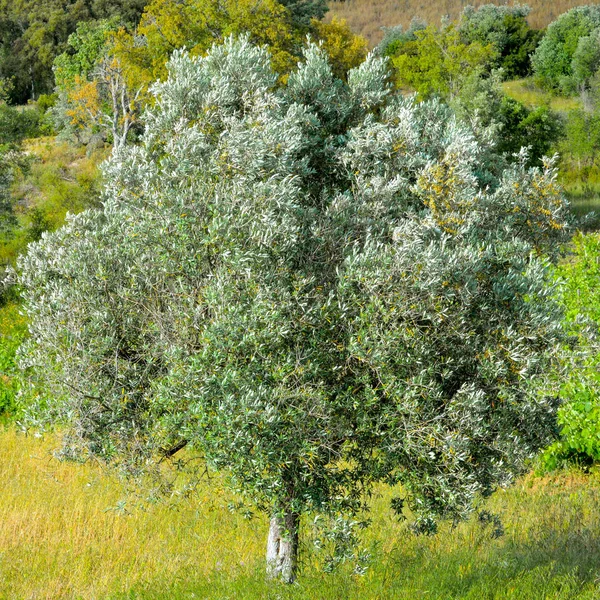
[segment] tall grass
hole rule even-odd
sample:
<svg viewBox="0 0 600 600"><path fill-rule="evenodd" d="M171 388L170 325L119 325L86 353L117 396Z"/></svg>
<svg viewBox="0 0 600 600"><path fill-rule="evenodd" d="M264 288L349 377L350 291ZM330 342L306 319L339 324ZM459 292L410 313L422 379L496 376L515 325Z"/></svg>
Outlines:
<svg viewBox="0 0 600 600"><path fill-rule="evenodd" d="M531 79L521 79L517 80L507 81L502 84L505 93L511 97L531 108L547 105L554 111L565 113L570 110L583 109L583 105L579 97L566 97L553 95L537 87Z"/></svg>
<svg viewBox="0 0 600 600"><path fill-rule="evenodd" d="M470 4L475 6L490 3L490 0L332 0L329 4L330 10L328 18L336 17L346 19L353 31L366 37L374 47L382 38L381 26L389 27L401 24L407 26L415 15L424 19L429 23L438 24L442 16L446 15L455 20L466 5ZM533 9L528 20L532 27L539 28L545 27L563 13L576 6L595 3L588 0L527 0L527 4ZM499 5L503 2L494 2Z"/></svg>
<svg viewBox="0 0 600 600"><path fill-rule="evenodd" d="M372 527L364 534L363 544L371 550L374 563L364 576L353 575L350 566L332 575L324 574L309 539L303 545L303 567L298 584L290 587L269 584L263 577L263 548L266 532L266 518L259 516L249 521L227 510L231 497L220 490L217 479L206 483L195 496L172 504L139 504L116 479L96 465L64 464L50 457L56 438L37 439L6 430L0 436L0 599L204 598L213 600L238 599L440 599L594 599L599 597L600 553L600 474L565 473L545 478L529 476L508 491L500 491L482 507L502 518L504 534L495 538L497 524L475 518L454 528L446 522L435 537L414 537L406 521L400 521L387 509L392 491L381 487L373 497Z"/></svg>

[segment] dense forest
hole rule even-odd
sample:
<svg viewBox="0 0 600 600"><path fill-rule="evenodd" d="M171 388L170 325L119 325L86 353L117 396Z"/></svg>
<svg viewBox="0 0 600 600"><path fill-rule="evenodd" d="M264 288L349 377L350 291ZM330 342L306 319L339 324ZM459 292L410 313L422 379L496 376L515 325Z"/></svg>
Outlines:
<svg viewBox="0 0 600 600"><path fill-rule="evenodd" d="M0 0L0 442L4 488L0 493L0 597L405 598L596 598L598 577L597 465L600 460L599 296L600 208L600 5L572 3L491 4L281 0L47 0Z"/></svg>

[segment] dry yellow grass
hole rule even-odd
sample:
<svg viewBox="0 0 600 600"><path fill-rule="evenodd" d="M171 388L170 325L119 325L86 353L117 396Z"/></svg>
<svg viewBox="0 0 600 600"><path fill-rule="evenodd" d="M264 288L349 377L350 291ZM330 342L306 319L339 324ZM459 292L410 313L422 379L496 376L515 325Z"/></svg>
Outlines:
<svg viewBox="0 0 600 600"><path fill-rule="evenodd" d="M263 573L263 556L267 522L263 516L249 522L226 508L231 497L221 491L215 481L206 484L193 499L179 501L176 505L158 504L137 506L119 482L96 466L61 463L50 456L57 438L40 439L22 436L10 428L0 433L0 600L181 600L185 599L230 600L401 600L424 598L432 600L464 600L478 598L513 600L597 600L600 596L600 511L600 474L564 473L544 478L529 476L507 491L498 493L484 506L501 517L506 533L496 539L491 525L484 525L475 517L457 527L442 522L438 536L415 536L410 532L409 523L394 518L389 509L391 489L378 487L372 501L372 525L362 538L375 557L365 577L357 577L347 568L331 576L322 573L320 560L305 537L302 547L302 569L298 585L283 587L267 583ZM124 498L130 503L114 510Z"/></svg>
<svg viewBox="0 0 600 600"><path fill-rule="evenodd" d="M457 18L465 6L469 4L477 6L489 3L493 0L346 0L342 1L334 0L330 2L329 20L334 16L346 20L355 33L361 34L368 39L371 45L377 44L382 36L381 27L401 24L407 26L415 15L431 23L438 24L443 15L447 15L453 19ZM521 3L527 3L532 9L529 19L531 26L538 28L543 28L563 13L575 6L598 3L587 0L529 0ZM503 0L495 0L495 4L502 4Z"/></svg>
<svg viewBox="0 0 600 600"><path fill-rule="evenodd" d="M114 594L124 594L134 586L159 587L182 577L199 580L215 571L229 571L233 575L240 568L261 556L265 536L262 522L246 520L227 511L227 497L208 488L193 502L180 501L176 513L164 503L138 508L125 506L123 510L113 509L127 495L123 485L94 465L76 465L58 462L49 452L57 444L56 439L41 440L0 429L0 599L104 598ZM231 533L236 532L236 543L232 546Z"/></svg>

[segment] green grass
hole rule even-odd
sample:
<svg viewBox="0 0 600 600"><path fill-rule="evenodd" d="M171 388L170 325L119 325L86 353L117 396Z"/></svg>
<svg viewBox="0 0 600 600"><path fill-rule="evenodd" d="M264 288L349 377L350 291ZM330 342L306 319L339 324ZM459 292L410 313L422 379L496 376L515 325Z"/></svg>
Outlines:
<svg viewBox="0 0 600 600"><path fill-rule="evenodd" d="M546 478L528 476L506 491L497 492L483 507L501 517L506 532L500 538L493 537L493 527L474 518L454 528L446 522L437 535L416 537L410 532L409 523L398 520L388 509L391 491L381 487L372 499L372 527L364 533L363 542L375 558L365 576L353 575L350 567L328 576L321 571L320 558L305 535L302 551L302 568L298 583L290 587L266 583L263 573L263 551L267 524L264 515L248 520L226 509L232 497L220 489L218 478L204 484L193 497L174 503L138 504L121 483L94 464L78 465L60 463L49 454L57 439L25 437L8 428L0 437L0 598L164 599L203 598L212 600L239 599L444 599L595 599L600 597L600 473L565 472Z"/></svg>
<svg viewBox="0 0 600 600"><path fill-rule="evenodd" d="M582 108L581 100L576 97L564 97L552 95L540 89L529 79L508 81L503 83L503 89L507 95L531 108L548 105L553 111L562 112Z"/></svg>

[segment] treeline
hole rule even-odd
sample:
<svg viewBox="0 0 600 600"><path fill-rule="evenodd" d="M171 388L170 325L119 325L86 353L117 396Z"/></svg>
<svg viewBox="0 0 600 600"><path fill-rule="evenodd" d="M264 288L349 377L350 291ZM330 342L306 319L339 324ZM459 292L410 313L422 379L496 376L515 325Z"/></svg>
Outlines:
<svg viewBox="0 0 600 600"><path fill-rule="evenodd" d="M30 100L35 100L42 94L50 94L54 88L53 64L56 57L69 48L68 38L83 23L108 20L114 28L122 28L133 35L142 18L148 0L0 0L0 81L8 93L10 104L23 104ZM268 38L273 29L285 22L289 26L310 28L311 18L321 19L327 11L326 0L283 0L279 2L249 3L226 3L208 2L183 3L175 2L151 3L141 24L143 29L148 27L158 11L162 11L168 20L174 18L193 38L181 31L183 37L178 41L196 44L200 41L195 36L215 38L220 35L219 30L208 32L215 24L214 17L227 20L232 11L231 20L237 21L238 26L251 25L242 20L252 21L256 14L255 31L259 37ZM167 50L179 42L166 33L162 45ZM256 27L261 18L267 30L263 36ZM207 26L203 32L198 30L201 22ZM142 30L135 38L140 40L144 35ZM273 24L267 21L269 16L274 18Z"/></svg>
<svg viewBox="0 0 600 600"><path fill-rule="evenodd" d="M489 3L489 0L445 0L441 1L405 0L401 2L397 0L330 0L329 5L330 9L329 18L345 19L355 32L365 37L374 46L382 40L382 28L400 25L408 27L412 18L417 17L432 23L446 17L451 20L457 20L467 3L478 7ZM527 4L532 8L528 21L532 28L542 30L564 13L577 6L586 4L586 0L528 0Z"/></svg>
<svg viewBox="0 0 600 600"><path fill-rule="evenodd" d="M22 104L43 94L52 93L54 86L52 67L55 57L66 49L69 35L73 33L80 23L97 19L116 18L124 26L133 27L141 17L146 0L0 0L0 78L10 85L9 98L11 103Z"/></svg>

